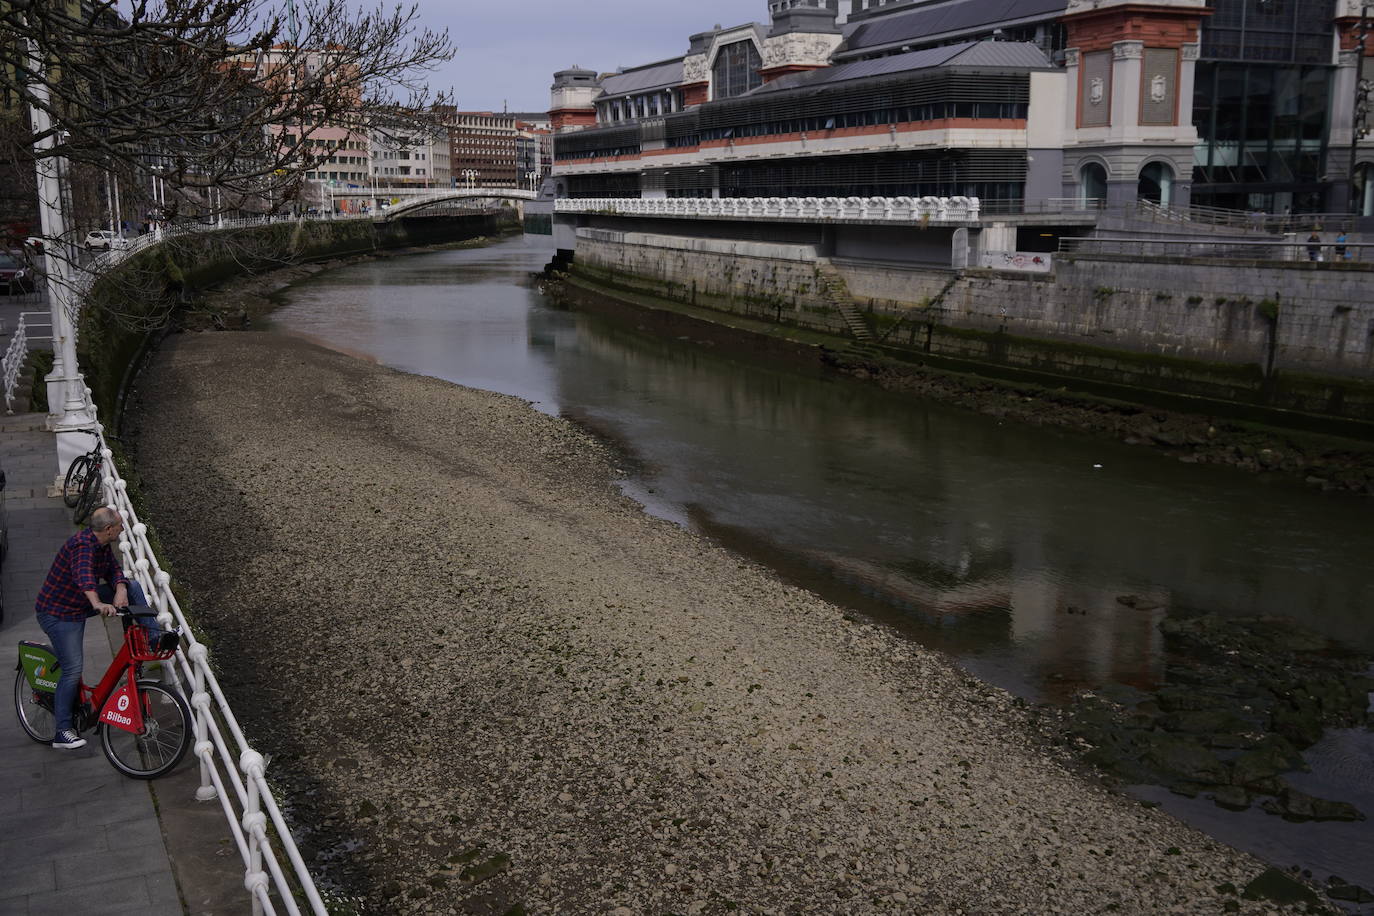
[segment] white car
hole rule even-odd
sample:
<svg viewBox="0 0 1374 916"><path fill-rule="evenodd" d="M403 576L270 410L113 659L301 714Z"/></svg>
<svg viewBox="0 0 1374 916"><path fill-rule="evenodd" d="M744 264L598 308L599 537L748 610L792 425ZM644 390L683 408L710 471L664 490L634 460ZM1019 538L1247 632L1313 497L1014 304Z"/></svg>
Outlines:
<svg viewBox="0 0 1374 916"><path fill-rule="evenodd" d="M84 247L89 251L98 249L105 250L128 248L129 241L111 230L91 230L84 239Z"/></svg>

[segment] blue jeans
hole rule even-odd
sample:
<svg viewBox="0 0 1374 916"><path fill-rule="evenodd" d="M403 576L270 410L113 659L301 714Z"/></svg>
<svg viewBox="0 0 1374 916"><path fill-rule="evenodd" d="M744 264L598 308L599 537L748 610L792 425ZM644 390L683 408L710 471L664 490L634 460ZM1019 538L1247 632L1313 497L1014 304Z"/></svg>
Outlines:
<svg viewBox="0 0 1374 916"><path fill-rule="evenodd" d="M48 637L59 665L61 673L54 696L54 714L58 733L72 728L72 716L83 669L84 657L83 643L85 619L63 620L41 612L37 617L40 626Z"/></svg>
<svg viewBox="0 0 1374 916"><path fill-rule="evenodd" d="M54 697L54 712L57 732L73 728L73 709L77 701L84 663L84 637L85 619L63 620L41 612L37 617L38 623L49 639L61 671ZM147 600L140 585L131 579L125 588L131 604L144 604ZM114 589L106 584L96 588L101 601L109 602L113 599ZM86 617L95 616L95 611L89 611Z"/></svg>

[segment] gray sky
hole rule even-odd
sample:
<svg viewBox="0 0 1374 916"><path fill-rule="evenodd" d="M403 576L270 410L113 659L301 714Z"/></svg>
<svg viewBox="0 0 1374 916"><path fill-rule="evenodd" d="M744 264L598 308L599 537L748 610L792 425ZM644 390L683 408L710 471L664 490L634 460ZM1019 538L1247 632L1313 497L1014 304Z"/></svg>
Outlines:
<svg viewBox="0 0 1374 916"><path fill-rule="evenodd" d="M430 76L433 89L454 89L460 109L527 111L547 111L553 72L575 65L603 72L679 56L686 53L689 35L721 25L726 27L752 21L767 22L767 0L688 0L680 4L667 0L447 0L418 0L422 22L430 28L447 28L458 53L455 59Z"/></svg>

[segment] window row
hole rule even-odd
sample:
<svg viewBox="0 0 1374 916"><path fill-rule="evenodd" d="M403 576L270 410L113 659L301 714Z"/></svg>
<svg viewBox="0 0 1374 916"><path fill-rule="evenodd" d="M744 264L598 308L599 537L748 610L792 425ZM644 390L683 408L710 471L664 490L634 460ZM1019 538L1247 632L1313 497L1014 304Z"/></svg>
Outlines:
<svg viewBox="0 0 1374 916"><path fill-rule="evenodd" d="M559 151L556 155L557 161L578 160L631 155L639 155L642 149L639 145L619 147L570 151Z"/></svg>
<svg viewBox="0 0 1374 916"><path fill-rule="evenodd" d="M775 121L708 129L701 132L700 139L704 141L748 137L788 134L866 126L943 120L953 118L1000 120L1025 120L1029 104L1022 102L966 102L944 101L918 105ZM668 146L689 144L669 139ZM692 138L674 138L684 141Z"/></svg>

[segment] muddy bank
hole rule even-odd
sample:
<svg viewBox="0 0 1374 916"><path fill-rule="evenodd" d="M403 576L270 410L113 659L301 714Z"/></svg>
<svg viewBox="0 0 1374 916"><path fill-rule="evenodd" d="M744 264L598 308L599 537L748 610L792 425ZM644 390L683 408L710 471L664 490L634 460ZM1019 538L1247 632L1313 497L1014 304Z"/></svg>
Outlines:
<svg viewBox="0 0 1374 916"><path fill-rule="evenodd" d="M588 434L513 399L399 373L287 338L250 333L173 336L140 381L130 421L149 509L241 718L272 762L271 778L286 793L314 869L372 913L834 913L1275 912L1276 903L1244 897L1266 866L1102 786L1051 743L1017 702L881 628L863 624L687 531L645 515L616 491L613 460Z"/></svg>

